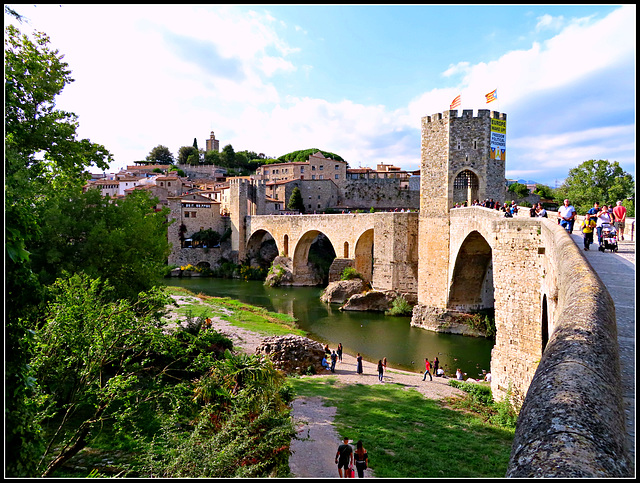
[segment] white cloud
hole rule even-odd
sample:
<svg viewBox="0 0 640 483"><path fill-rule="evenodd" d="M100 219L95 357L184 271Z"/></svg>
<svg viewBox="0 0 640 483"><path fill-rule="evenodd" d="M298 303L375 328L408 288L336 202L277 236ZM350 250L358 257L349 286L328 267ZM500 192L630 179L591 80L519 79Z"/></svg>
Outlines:
<svg viewBox="0 0 640 483"><path fill-rule="evenodd" d="M558 30L565 25L565 21L563 16L554 17L548 14L538 17L538 22L536 25L536 31L538 32L542 30L549 29Z"/></svg>

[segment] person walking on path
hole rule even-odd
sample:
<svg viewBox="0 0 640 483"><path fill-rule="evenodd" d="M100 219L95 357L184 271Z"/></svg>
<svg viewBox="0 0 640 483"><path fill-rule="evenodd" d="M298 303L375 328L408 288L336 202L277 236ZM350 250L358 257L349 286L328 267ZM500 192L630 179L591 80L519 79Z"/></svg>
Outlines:
<svg viewBox="0 0 640 483"><path fill-rule="evenodd" d="M335 461L338 466L339 478L347 477L347 471L353 464L353 451L352 447L348 444L349 439L346 437L344 437L343 444L339 445L335 457Z"/></svg>
<svg viewBox="0 0 640 483"><path fill-rule="evenodd" d="M362 440L356 443L356 449L354 455L355 464L359 479L364 477L364 470L366 470L369 464L368 458L368 454L366 450L363 446Z"/></svg>
<svg viewBox="0 0 640 483"><path fill-rule="evenodd" d="M384 382L383 381L384 368L382 360L379 360L378 365L378 377L380 382Z"/></svg>
<svg viewBox="0 0 640 483"><path fill-rule="evenodd" d="M587 251L590 249L590 246L593 242L593 231L596 226L596 222L594 217L587 213L581 225L582 230L584 239L584 250Z"/></svg>
<svg viewBox="0 0 640 483"><path fill-rule="evenodd" d="M430 370L430 363L428 359L429 358L425 358L425 370L423 378L423 381L427 380L426 379L427 374L429 375L430 379L430 381L434 381L433 380Z"/></svg>
<svg viewBox="0 0 640 483"><path fill-rule="evenodd" d="M334 373L335 373L335 368L337 360L337 355L334 349L331 354L331 372Z"/></svg>
<svg viewBox="0 0 640 483"><path fill-rule="evenodd" d="M363 372L363 368L362 357L358 352L356 357L357 363L357 372L358 374L362 374Z"/></svg>
<svg viewBox="0 0 640 483"><path fill-rule="evenodd" d="M607 224L612 225L612 217L610 213L607 205L603 205L600 212L597 213L597 219L596 230L598 238L598 244L602 246L602 231L603 225Z"/></svg>
<svg viewBox="0 0 640 483"><path fill-rule="evenodd" d="M338 362L342 362L342 356L343 350L342 345L343 344L339 343L337 349Z"/></svg>
<svg viewBox="0 0 640 483"><path fill-rule="evenodd" d="M615 219L614 224L616 229L620 235L620 240L624 240L624 232L626 217L626 208L623 206L621 201L616 201L616 207L613 208L613 214Z"/></svg>

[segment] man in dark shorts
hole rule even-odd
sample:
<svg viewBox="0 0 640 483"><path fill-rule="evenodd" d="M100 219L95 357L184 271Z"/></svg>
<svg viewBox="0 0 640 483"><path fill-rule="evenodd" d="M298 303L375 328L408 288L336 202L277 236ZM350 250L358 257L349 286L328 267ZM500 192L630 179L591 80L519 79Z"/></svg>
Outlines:
<svg viewBox="0 0 640 483"><path fill-rule="evenodd" d="M353 465L353 451L352 447L348 443L349 439L345 437L342 444L338 447L336 454L335 460L338 466L339 477L347 477L347 469ZM345 471L343 475L343 467Z"/></svg>

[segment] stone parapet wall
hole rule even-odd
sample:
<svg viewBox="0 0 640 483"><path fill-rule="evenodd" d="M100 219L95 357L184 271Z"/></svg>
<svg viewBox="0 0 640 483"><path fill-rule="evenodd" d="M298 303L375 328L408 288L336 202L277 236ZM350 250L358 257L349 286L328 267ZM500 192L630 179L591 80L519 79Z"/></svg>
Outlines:
<svg viewBox="0 0 640 483"><path fill-rule="evenodd" d="M573 240L552 220L541 220L541 234L545 249L547 273L557 281L557 291L552 287L547 295L555 315L554 328L529 388L520 413L507 474L508 477L622 477L630 475L630 464L624 445L625 433L615 310L613 300L599 278L592 270Z"/></svg>

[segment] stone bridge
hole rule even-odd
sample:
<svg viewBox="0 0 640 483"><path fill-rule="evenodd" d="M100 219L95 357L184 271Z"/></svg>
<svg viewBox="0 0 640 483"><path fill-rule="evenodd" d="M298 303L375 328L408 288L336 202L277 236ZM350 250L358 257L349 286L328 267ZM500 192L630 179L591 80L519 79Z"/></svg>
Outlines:
<svg viewBox="0 0 640 483"><path fill-rule="evenodd" d="M417 223L418 213L380 213L366 214L290 215L274 215L250 216L246 218L246 242L244 247L239 247L239 259L250 258L255 254L265 240L272 238L275 242L279 254L291 258L293 265L294 285L307 285L313 283L307 262L310 246L320 233L330 241L336 255L332 268L332 273L341 273L343 266L353 266L376 290L389 290L394 289L400 292L416 293L417 281Z"/></svg>
<svg viewBox="0 0 640 483"><path fill-rule="evenodd" d="M308 277L307 260L310 244L322 232L335 248L337 264L341 261L352 265L369 280L374 288L417 294L417 302L411 324L433 330L442 330L455 314L494 308L497 338L491 357L492 391L497 400L508 394L520 403L541 398L548 403L544 408L527 409L526 414L531 429L518 437L523 448L510 467L510 475L531 476L588 475L628 475L629 464L624 446L624 423L614 305L609 294L566 232L552 220L526 217L505 218L501 212L479 207L450 209L448 217L429 217L420 213L248 216L245 221L245 241L239 252L246 256L255 251L265 239L274 238L279 254L292 258L295 284L305 285ZM534 394L527 394L535 379L547 382L535 385ZM603 463L597 455L603 452L608 459ZM572 457L576 451L583 456Z"/></svg>

